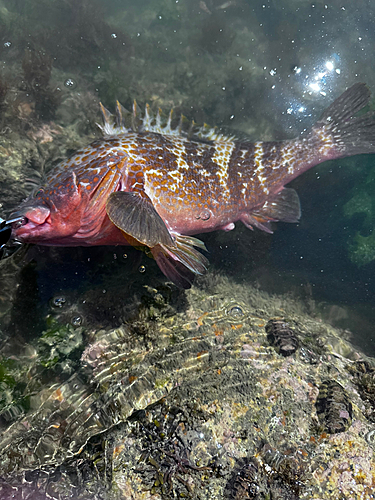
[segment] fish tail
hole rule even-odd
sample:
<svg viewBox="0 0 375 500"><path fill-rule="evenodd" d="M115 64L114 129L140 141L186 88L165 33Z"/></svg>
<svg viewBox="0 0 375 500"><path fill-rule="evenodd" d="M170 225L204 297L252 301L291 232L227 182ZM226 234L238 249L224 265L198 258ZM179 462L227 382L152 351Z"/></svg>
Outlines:
<svg viewBox="0 0 375 500"><path fill-rule="evenodd" d="M369 111L356 116L369 102L370 98L370 91L364 83L357 83L348 89L329 106L324 112L319 120L313 127L310 134L310 139L314 144L309 144L313 147L317 147L320 155L325 159L330 159L343 157L366 153L375 153L375 117L373 112Z"/></svg>

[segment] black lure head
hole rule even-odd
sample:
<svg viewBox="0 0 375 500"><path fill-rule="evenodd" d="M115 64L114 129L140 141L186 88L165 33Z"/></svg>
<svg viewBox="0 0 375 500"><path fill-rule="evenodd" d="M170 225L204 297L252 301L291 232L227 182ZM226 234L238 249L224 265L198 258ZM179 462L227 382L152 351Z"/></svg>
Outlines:
<svg viewBox="0 0 375 500"><path fill-rule="evenodd" d="M14 254L18 250L22 247L22 243L15 240L11 240L12 230L14 227L24 223L24 219L23 215L22 217L15 217L9 220L5 220L0 217L0 260L6 259Z"/></svg>

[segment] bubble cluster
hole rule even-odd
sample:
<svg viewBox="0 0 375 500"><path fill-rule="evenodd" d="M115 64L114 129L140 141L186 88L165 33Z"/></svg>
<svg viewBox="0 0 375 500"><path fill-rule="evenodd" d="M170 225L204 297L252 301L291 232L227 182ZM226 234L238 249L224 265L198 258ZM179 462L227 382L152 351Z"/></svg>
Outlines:
<svg viewBox="0 0 375 500"><path fill-rule="evenodd" d="M57 308L62 308L66 303L66 301L65 297L61 296L55 296L51 301L52 306L56 307Z"/></svg>

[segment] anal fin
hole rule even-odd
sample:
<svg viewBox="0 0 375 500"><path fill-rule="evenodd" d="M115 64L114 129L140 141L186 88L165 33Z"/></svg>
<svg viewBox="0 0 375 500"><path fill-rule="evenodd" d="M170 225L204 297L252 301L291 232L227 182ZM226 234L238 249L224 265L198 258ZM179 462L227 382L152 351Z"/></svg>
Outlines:
<svg viewBox="0 0 375 500"><path fill-rule="evenodd" d="M273 233L270 227L271 222L281 221L286 222L298 222L301 215L300 203L298 195L294 189L290 188L283 188L279 193L274 196L269 198L263 205L248 213L242 214L241 221L248 227L252 229L256 227L269 233Z"/></svg>

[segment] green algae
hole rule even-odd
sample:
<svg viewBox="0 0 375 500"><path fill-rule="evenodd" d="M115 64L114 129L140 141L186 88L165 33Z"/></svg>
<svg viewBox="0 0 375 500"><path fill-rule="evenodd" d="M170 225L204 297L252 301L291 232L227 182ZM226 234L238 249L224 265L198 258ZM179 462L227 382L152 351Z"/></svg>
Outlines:
<svg viewBox="0 0 375 500"><path fill-rule="evenodd" d="M45 368L55 368L57 364L65 363L65 370L68 369L67 363L72 364L69 368L69 372L74 370L74 362L78 361L84 349L83 338L83 328L74 328L71 324L64 325L60 325L55 321L51 320L50 329L42 334L37 343L37 349L40 364Z"/></svg>
<svg viewBox="0 0 375 500"><path fill-rule="evenodd" d="M359 185L356 186L353 196L350 199L343 207L344 216L350 219L354 220L358 223L354 228L354 234L352 238L348 240L348 253L351 261L360 267L371 263L375 258L375 234L373 230L375 226L375 200L373 191L373 187L375 180L375 169L370 162L369 168L369 172Z"/></svg>

